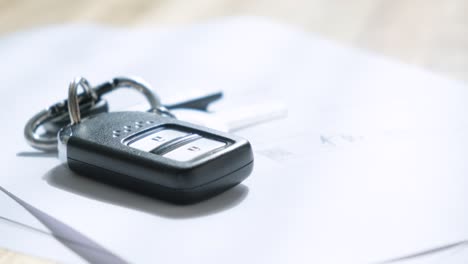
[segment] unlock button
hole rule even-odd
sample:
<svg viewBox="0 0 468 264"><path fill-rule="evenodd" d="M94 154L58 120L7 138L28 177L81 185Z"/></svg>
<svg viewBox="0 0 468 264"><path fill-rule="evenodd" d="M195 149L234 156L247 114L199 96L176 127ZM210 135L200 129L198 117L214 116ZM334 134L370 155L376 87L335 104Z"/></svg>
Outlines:
<svg viewBox="0 0 468 264"><path fill-rule="evenodd" d="M206 138L201 138L171 151L163 155L165 157L179 161L188 161L217 150L225 146L227 143L215 140Z"/></svg>
<svg viewBox="0 0 468 264"><path fill-rule="evenodd" d="M166 143L176 139L181 138L188 135L188 133L172 129L165 129L149 135L148 135L133 142L129 144L130 147L138 149L144 151L149 152L157 148Z"/></svg>

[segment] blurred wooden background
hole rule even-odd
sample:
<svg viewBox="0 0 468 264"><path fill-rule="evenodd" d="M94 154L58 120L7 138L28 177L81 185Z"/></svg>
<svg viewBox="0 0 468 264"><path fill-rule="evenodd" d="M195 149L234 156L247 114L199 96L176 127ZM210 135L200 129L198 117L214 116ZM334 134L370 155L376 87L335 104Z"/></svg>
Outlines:
<svg viewBox="0 0 468 264"><path fill-rule="evenodd" d="M51 24L74 22L95 22L130 27L141 25L161 25L188 24L216 17L236 15L255 15L267 17L302 28L350 46L371 50L457 79L468 81L468 1L464 0L302 0L140 0L91 1L39 0L22 1L0 0L0 34Z"/></svg>
<svg viewBox="0 0 468 264"><path fill-rule="evenodd" d="M458 79L468 83L468 1L464 0L306 0L149 0L82 1L49 0L0 0L0 36L13 32L53 24L84 22L93 22L128 27L148 26L183 25L223 16L252 15L267 17L277 21L293 25L343 44L380 53L400 61L418 66L453 79ZM5 250L0 250L0 263L48 263L48 262Z"/></svg>

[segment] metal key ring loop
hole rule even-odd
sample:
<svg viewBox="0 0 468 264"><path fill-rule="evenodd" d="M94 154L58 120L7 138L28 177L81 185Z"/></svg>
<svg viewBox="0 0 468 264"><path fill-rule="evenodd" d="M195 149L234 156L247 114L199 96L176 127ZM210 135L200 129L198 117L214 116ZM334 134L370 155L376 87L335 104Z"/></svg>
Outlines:
<svg viewBox="0 0 468 264"><path fill-rule="evenodd" d="M41 111L32 117L27 123L24 130L24 135L26 140L29 145L36 149L44 151L56 151L57 141L55 137L42 137L36 134L36 129L56 116L50 108Z"/></svg>
<svg viewBox="0 0 468 264"><path fill-rule="evenodd" d="M24 130L24 135L29 145L39 150L46 151L57 151L57 142L56 135L47 134L42 136L38 134L36 130L48 122L54 122L53 120L60 116L68 113L72 125L81 122L81 109L90 109L100 101L100 97L105 94L120 88L132 88L143 94L151 107L150 111L164 116L175 117L170 111L163 106L158 96L154 93L149 84L140 79L136 78L118 77L93 88L85 78L80 77L75 79L69 84L68 96L68 100L55 104L48 108L39 112L30 119L27 123ZM78 88L84 88L84 94L78 94Z"/></svg>
<svg viewBox="0 0 468 264"><path fill-rule="evenodd" d="M170 116L168 117L176 118L166 107L162 105L161 101L157 95L153 91L150 85L141 79L135 77L131 78L123 77L117 77L112 80L112 91L121 88L132 88L143 94L147 100L151 107L149 111L165 116Z"/></svg>
<svg viewBox="0 0 468 264"><path fill-rule="evenodd" d="M87 95L92 97L92 102L96 101L98 97L95 91L93 91L88 81L84 77L80 77L75 79L69 84L68 99L68 110L71 122L71 124L75 124L81 122L81 115L79 105L79 99L77 91L80 86L84 89Z"/></svg>
<svg viewBox="0 0 468 264"><path fill-rule="evenodd" d="M147 83L142 80L137 78L118 77L113 79L110 83L111 87L110 89L100 93L100 95L114 91L120 88L131 88L136 90L144 95L150 105L150 111L162 115L173 117L175 117L170 111L163 106L160 99L153 91ZM80 86L84 88L87 93L91 93L93 96L93 98L97 98L97 94L90 86L86 79L80 77L71 82L69 87L68 98L68 110L70 115L71 125L81 122L79 105L77 91Z"/></svg>
<svg viewBox="0 0 468 264"><path fill-rule="evenodd" d="M175 117L172 113L163 106L160 99L153 91L147 83L142 80L137 78L117 77L110 82L111 88L100 93L100 94L108 93L120 88L131 88L136 90L144 95L150 105L150 111L154 112L161 115L167 115L165 116ZM91 89L88 82L82 77L80 77L71 82L69 87L68 98L68 110L70 115L71 125L76 124L81 121L79 105L77 91L80 86L84 88L86 92L97 93L92 89Z"/></svg>
<svg viewBox="0 0 468 264"><path fill-rule="evenodd" d="M63 114L66 113L67 105L69 105L67 101L63 101L55 104L46 109L41 111L35 115L29 120L25 126L24 131L24 135L27 142L30 145L34 148L44 151L55 151L57 144L56 135L44 135L42 136L38 134L36 130L40 127L46 123ZM98 99L97 94L91 89L89 84L86 79L82 78L74 79L75 86L80 85L85 89L85 94L79 98L76 98L76 103L80 104L79 103L82 99L89 98L92 100L88 103L87 102L87 107L92 107Z"/></svg>

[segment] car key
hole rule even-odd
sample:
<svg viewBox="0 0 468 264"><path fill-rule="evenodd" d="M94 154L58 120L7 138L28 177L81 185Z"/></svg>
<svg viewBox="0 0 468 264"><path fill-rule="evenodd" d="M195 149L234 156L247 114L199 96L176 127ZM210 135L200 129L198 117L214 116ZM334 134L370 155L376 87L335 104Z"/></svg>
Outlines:
<svg viewBox="0 0 468 264"><path fill-rule="evenodd" d="M197 202L214 196L238 184L248 177L253 168L253 155L250 143L246 140L236 136L179 120L174 115L168 108L190 107L204 110L209 103L220 98L221 94L217 93L203 98L165 107L147 83L140 79L123 77L118 77L94 87L83 77L74 79L70 84L68 92L68 99L55 104L33 116L25 125L25 138L32 147L44 151L58 150L60 159L72 170L81 175L103 182L159 198L173 203L186 204ZM148 112L136 111L108 112L107 103L100 97L119 88L132 88L144 95L151 107ZM50 136L51 132L44 136L38 133L40 126L47 131L56 129L59 124L65 122L68 112L70 123L59 130L55 142ZM84 88L84 93L77 94L78 87ZM83 112L84 120L80 112L90 108L93 112Z"/></svg>
<svg viewBox="0 0 468 264"><path fill-rule="evenodd" d="M67 126L58 133L59 145L59 156L61 160L67 163L70 169L82 175L107 183L156 197L174 203L185 204L197 202L206 199L222 192L242 182L251 172L253 168L253 156L251 147L248 141L233 135L217 131L175 119L146 112L114 112L98 114L83 120L79 123Z"/></svg>

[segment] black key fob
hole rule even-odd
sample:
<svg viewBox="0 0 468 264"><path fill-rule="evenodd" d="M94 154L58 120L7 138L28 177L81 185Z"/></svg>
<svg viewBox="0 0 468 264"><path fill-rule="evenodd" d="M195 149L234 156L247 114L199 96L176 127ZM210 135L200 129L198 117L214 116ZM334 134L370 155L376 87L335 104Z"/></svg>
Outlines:
<svg viewBox="0 0 468 264"><path fill-rule="evenodd" d="M174 203L185 204L194 203L209 198L226 190L238 184L248 177L253 168L253 155L250 143L246 140L236 136L167 117L145 112L114 112L98 114L83 120L77 124L65 126L58 134L59 147L58 145L60 159L67 163L70 169L82 175L99 181L128 189Z"/></svg>

